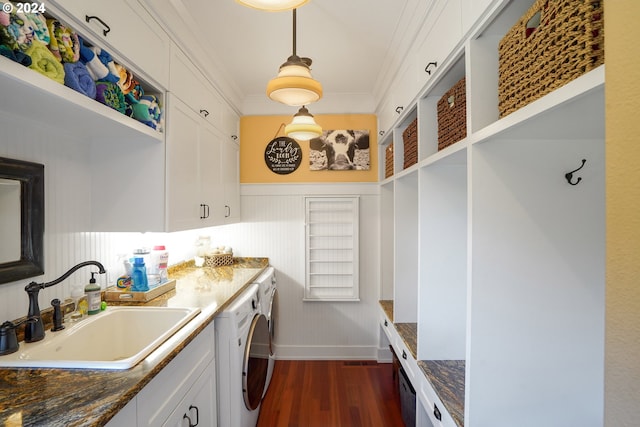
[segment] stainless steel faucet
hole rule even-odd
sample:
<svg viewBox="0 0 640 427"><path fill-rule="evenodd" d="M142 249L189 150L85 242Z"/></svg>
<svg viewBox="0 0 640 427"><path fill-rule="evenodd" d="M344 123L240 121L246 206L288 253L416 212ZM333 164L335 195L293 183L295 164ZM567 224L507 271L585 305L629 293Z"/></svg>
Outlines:
<svg viewBox="0 0 640 427"><path fill-rule="evenodd" d="M37 320L29 322L25 325L24 342L35 342L43 339L45 335L43 323L41 318L41 314L38 302L39 290L58 284L67 278L78 269L90 265L98 266L100 275L106 273L104 266L100 263L96 261L88 261L77 264L68 271L58 278L48 283L40 283L32 282L25 286L25 290L28 294L29 299L28 318Z"/></svg>

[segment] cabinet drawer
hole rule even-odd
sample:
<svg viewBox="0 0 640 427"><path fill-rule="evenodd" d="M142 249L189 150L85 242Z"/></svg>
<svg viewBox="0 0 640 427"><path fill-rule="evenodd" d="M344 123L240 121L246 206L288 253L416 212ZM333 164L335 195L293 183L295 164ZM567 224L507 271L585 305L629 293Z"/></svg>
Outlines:
<svg viewBox="0 0 640 427"><path fill-rule="evenodd" d="M417 376L418 370L417 361L413 357L411 353L406 345L395 329L394 328L395 340L394 348L401 364L405 370L412 384L415 384Z"/></svg>
<svg viewBox="0 0 640 427"><path fill-rule="evenodd" d="M172 49L170 72L170 91L182 100L192 109L206 119L211 124L220 129L223 124L222 114L223 108L222 100L214 89L205 77L175 44Z"/></svg>
<svg viewBox="0 0 640 427"><path fill-rule="evenodd" d="M426 377L423 377L419 389L416 386L418 398L422 404L430 420L433 427L456 427L456 424L453 419L447 411L444 405L435 392L429 381Z"/></svg>
<svg viewBox="0 0 640 427"><path fill-rule="evenodd" d="M382 329L387 337L387 338L392 345L394 344L395 336L395 330L393 325L388 319L385 314L381 312L380 315L379 322Z"/></svg>
<svg viewBox="0 0 640 427"><path fill-rule="evenodd" d="M137 396L138 427L162 425L180 403L197 379L214 359L215 339L215 332L213 322L203 331L168 364Z"/></svg>
<svg viewBox="0 0 640 427"><path fill-rule="evenodd" d="M54 0L52 4L57 5L76 20L75 26L82 35L81 27L89 32L90 40L107 49L121 63L135 73L146 75L157 81L161 85L166 88L169 82L169 62L170 44L169 37L137 2L118 0L109 1L97 0Z"/></svg>

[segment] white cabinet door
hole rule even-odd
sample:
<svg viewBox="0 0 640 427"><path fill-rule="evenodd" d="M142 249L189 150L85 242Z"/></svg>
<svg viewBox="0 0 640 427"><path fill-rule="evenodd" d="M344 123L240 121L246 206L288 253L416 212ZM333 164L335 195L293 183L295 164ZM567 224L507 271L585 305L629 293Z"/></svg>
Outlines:
<svg viewBox="0 0 640 427"><path fill-rule="evenodd" d="M460 42L462 35L461 0L441 0L434 8L427 18L424 26L425 32L422 39L422 43L418 44L416 63L418 70L418 78L421 86L425 84L437 71L443 64L456 45Z"/></svg>
<svg viewBox="0 0 640 427"><path fill-rule="evenodd" d="M226 215L224 200L224 190L222 181L223 159L223 153L220 147L224 144L222 135L215 129L207 123L203 123L199 129L199 143L198 160L200 191L200 198L205 206L201 226L211 226L223 223Z"/></svg>
<svg viewBox="0 0 640 427"><path fill-rule="evenodd" d="M188 401L187 396L193 396L193 402L198 405L201 417L208 417L211 413L216 414L215 391L200 390L209 383L215 384L215 364L214 360L215 350L215 333L214 324L212 323L189 344L155 377L143 388L137 396L137 412L138 426L159 426L168 421L175 411L180 411L184 402ZM200 423L201 426L214 426L216 422L209 422ZM204 385L199 379L204 379ZM185 409L188 411L189 403ZM215 416L211 419L215 420Z"/></svg>
<svg viewBox="0 0 640 427"><path fill-rule="evenodd" d="M232 223L239 222L241 217L240 200L239 167L239 145L232 140L222 142L221 158L222 182L224 193L224 217L225 223Z"/></svg>
<svg viewBox="0 0 640 427"><path fill-rule="evenodd" d="M170 91L179 97L191 108L208 122L220 130L223 123L223 103L222 99L206 78L176 45L172 45L171 64L171 72Z"/></svg>
<svg viewBox="0 0 640 427"><path fill-rule="evenodd" d="M136 427L137 425L136 412L137 408L136 403L136 397L132 398L126 406L119 411L104 427Z"/></svg>
<svg viewBox="0 0 640 427"><path fill-rule="evenodd" d="M167 169L166 189L167 193L167 231L175 231L206 227L222 223L224 219L224 206L220 167L221 155L220 149L221 135L198 114L173 95L169 101L169 113L167 125L166 157Z"/></svg>
<svg viewBox="0 0 640 427"><path fill-rule="evenodd" d="M198 130L200 126L200 117L176 97L170 97L169 102L169 111L167 125L166 158L166 181L167 225L169 231L182 230L190 228L197 222L202 213L200 206L200 191L198 167L198 149L199 141Z"/></svg>
<svg viewBox="0 0 640 427"><path fill-rule="evenodd" d="M165 427L202 426L215 426L217 422L216 401L215 367L213 363L208 366L163 425Z"/></svg>
<svg viewBox="0 0 640 427"><path fill-rule="evenodd" d="M463 34L465 33L475 24L485 11L495 0L462 0L462 30Z"/></svg>
<svg viewBox="0 0 640 427"><path fill-rule="evenodd" d="M114 0L110 1L96 0L56 0L51 1L72 16L86 29L91 32L92 40L102 47L111 48L111 53L126 66L151 77L164 87L168 87L169 77L169 67L170 41L168 36L162 29L140 5L133 1ZM122 55L117 55L114 49Z"/></svg>

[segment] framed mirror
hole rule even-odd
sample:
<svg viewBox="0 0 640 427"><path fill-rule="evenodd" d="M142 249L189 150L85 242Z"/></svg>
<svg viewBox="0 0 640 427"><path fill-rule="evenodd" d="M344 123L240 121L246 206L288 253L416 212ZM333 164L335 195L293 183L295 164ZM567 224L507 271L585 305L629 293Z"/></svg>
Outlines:
<svg viewBox="0 0 640 427"><path fill-rule="evenodd" d="M44 165L30 162L5 158L0 157L0 243L0 284L44 274L43 246L44 228Z"/></svg>

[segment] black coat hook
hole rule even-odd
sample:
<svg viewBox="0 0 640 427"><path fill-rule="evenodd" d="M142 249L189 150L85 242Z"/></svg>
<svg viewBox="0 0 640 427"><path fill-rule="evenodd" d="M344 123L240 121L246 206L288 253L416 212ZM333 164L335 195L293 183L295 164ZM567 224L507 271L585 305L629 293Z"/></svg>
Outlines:
<svg viewBox="0 0 640 427"><path fill-rule="evenodd" d="M565 177L570 185L576 185L580 182L582 178L578 177L576 181L572 183L573 175L573 174L583 168L586 162L586 159L582 159L582 163L580 167L572 171L565 174Z"/></svg>

